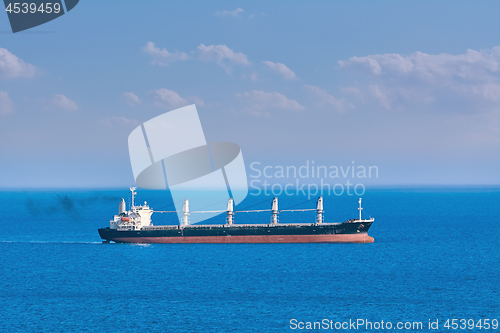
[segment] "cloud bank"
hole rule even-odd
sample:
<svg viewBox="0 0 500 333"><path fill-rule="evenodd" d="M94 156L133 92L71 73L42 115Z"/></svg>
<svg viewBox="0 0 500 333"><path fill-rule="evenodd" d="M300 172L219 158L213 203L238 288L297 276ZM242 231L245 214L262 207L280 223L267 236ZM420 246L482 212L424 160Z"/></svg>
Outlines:
<svg viewBox="0 0 500 333"><path fill-rule="evenodd" d="M235 64L246 66L251 65L246 55L240 52L235 52L231 49L225 45L213 45L205 46L204 44L200 44L197 49L198 51L199 58L203 61L207 62L214 61L226 71L226 73L230 74L232 70L232 65Z"/></svg>
<svg viewBox="0 0 500 333"><path fill-rule="evenodd" d="M449 102L456 105L456 110L462 110L466 108L470 111L498 109L498 103L500 99L500 45L490 49L477 51L469 49L463 54L454 55L445 53L435 55L417 52L410 55L392 54L381 54L358 57L354 56L346 60L337 61L341 68L364 75L372 81L365 90L385 108L390 110L402 102L410 102L416 104L440 105Z"/></svg>
<svg viewBox="0 0 500 333"><path fill-rule="evenodd" d="M36 73L36 69L33 65L26 63L21 59L16 56L4 48L0 48L0 78L7 79L18 78L16 77L32 78Z"/></svg>
<svg viewBox="0 0 500 333"><path fill-rule="evenodd" d="M295 111L300 111L306 109L295 100L287 98L286 96L277 92L267 92L254 90L249 92L241 93L237 93L236 97L244 101L246 105L246 109L250 114L257 115L264 115L268 116L271 115L267 112L263 112L264 110L273 109L281 109Z"/></svg>

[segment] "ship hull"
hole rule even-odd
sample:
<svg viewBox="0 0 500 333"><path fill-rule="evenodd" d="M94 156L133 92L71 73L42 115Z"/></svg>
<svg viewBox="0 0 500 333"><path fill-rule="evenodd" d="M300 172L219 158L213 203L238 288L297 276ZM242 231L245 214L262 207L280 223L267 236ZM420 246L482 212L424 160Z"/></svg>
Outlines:
<svg viewBox="0 0 500 333"><path fill-rule="evenodd" d="M354 234L350 235L301 235L293 236L289 235L277 236L212 236L190 237L145 237L123 238L115 238L114 241L118 243L370 243L374 242L374 238L365 234Z"/></svg>
<svg viewBox="0 0 500 333"><path fill-rule="evenodd" d="M368 236L367 232L371 225L371 222L355 222L311 224L267 225L237 225L187 226L183 227L179 226L149 227L138 230L131 230L99 229L100 237L107 242L113 241L117 243L369 243L374 242L373 237Z"/></svg>

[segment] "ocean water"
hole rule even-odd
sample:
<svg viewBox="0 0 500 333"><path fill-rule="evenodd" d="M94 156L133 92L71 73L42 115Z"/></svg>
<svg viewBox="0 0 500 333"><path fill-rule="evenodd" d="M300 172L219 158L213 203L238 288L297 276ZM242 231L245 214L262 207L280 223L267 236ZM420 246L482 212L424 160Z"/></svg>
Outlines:
<svg viewBox="0 0 500 333"><path fill-rule="evenodd" d="M475 322L500 318L500 188L434 188L415 188L368 189L363 198L364 216L376 217L369 234L376 240L371 244L102 244L96 229L105 226L118 209L118 201L129 196L128 190L72 190L0 191L1 212L0 247L0 332L271 332L308 331L307 322L343 323L360 319L374 323L422 322L422 329L415 328L398 331L423 332L469 331L443 327L447 319L471 319ZM357 196L325 196L325 221L332 222L357 217ZM156 210L173 208L166 193L145 190L138 193L137 201L146 201ZM299 196L280 197L280 208L297 207L314 208L315 200ZM238 208L269 209L272 197L250 195ZM314 219L314 213L281 213L281 222L303 222ZM236 214L237 223L267 222L270 217L266 214ZM153 214L155 224L174 224L173 216ZM438 330L428 329L429 320L438 323ZM376 331L361 325L356 331ZM209 222L218 223L224 220L223 215ZM291 321L305 325L294 329ZM499 331L482 327L474 331Z"/></svg>

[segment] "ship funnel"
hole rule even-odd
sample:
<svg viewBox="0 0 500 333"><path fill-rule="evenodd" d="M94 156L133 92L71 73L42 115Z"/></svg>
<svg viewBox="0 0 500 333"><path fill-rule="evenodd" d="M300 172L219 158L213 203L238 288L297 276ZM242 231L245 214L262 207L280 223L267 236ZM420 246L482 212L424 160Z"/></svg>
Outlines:
<svg viewBox="0 0 500 333"><path fill-rule="evenodd" d="M278 215L279 211L278 210L278 199L276 196L273 200L272 207L271 212L272 210L272 222L273 224L277 224L278 222Z"/></svg>
<svg viewBox="0 0 500 333"><path fill-rule="evenodd" d="M228 201L227 206L227 222L229 225L233 224L234 207L233 200L231 197Z"/></svg>
<svg viewBox="0 0 500 333"><path fill-rule="evenodd" d="M322 223L323 221L323 198L324 197L320 196L317 202L317 223Z"/></svg>
<svg viewBox="0 0 500 333"><path fill-rule="evenodd" d="M121 214L126 212L126 204L124 199L122 198L121 202L119 204L119 214L117 215L121 215Z"/></svg>
<svg viewBox="0 0 500 333"><path fill-rule="evenodd" d="M188 199L185 199L183 205L182 211L183 211L182 225L188 225L189 223L189 214L190 216L189 209L189 203Z"/></svg>

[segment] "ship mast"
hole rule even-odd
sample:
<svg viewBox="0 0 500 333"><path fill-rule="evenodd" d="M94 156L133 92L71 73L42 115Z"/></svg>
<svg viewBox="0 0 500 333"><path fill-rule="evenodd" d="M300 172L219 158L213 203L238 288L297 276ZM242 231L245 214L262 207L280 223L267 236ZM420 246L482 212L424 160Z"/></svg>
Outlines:
<svg viewBox="0 0 500 333"><path fill-rule="evenodd" d="M317 223L322 223L323 221L323 198L324 197L320 196L317 202Z"/></svg>
<svg viewBox="0 0 500 333"><path fill-rule="evenodd" d="M272 214L272 224L277 224L278 222L278 212L279 214L278 205L278 199L276 196L273 200L272 205L272 210L271 208Z"/></svg>
<svg viewBox="0 0 500 333"><path fill-rule="evenodd" d="M233 200L231 197L228 201L227 208L227 221L228 225L232 225L233 223L234 207Z"/></svg>
<svg viewBox="0 0 500 333"><path fill-rule="evenodd" d="M190 216L189 209L189 200L187 199L185 199L183 204L182 213L183 211L182 225L188 225L189 223L189 214Z"/></svg>
<svg viewBox="0 0 500 333"><path fill-rule="evenodd" d="M362 201L362 198L359 198L359 209L358 207L359 213L359 219L361 222L362 218L362 212L361 212L363 209L361 205Z"/></svg>

